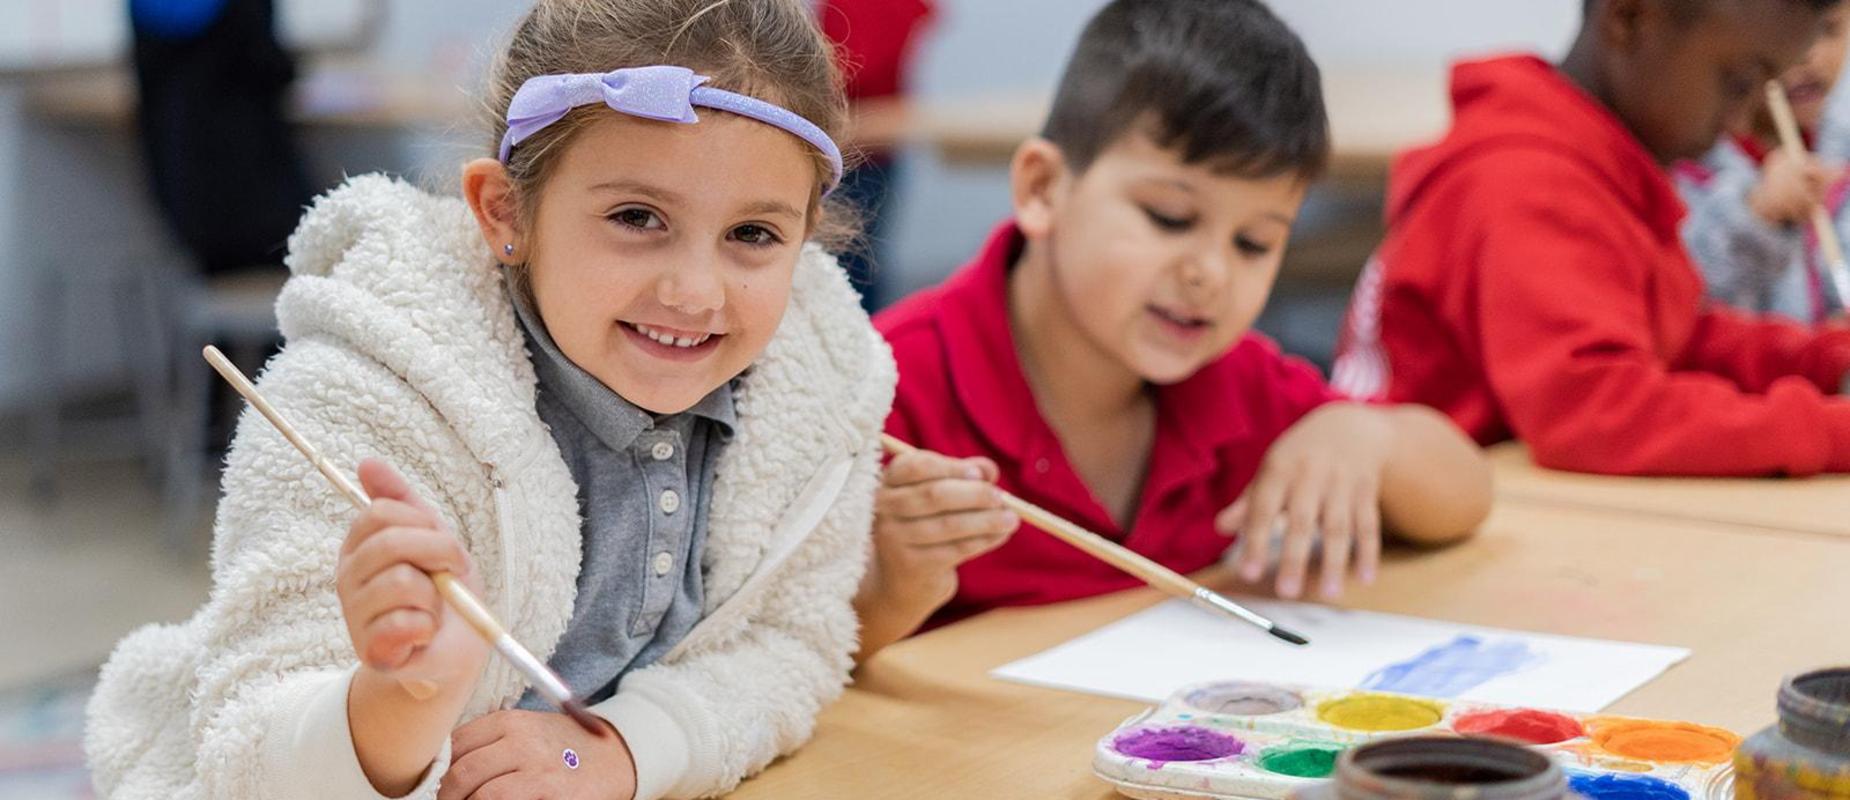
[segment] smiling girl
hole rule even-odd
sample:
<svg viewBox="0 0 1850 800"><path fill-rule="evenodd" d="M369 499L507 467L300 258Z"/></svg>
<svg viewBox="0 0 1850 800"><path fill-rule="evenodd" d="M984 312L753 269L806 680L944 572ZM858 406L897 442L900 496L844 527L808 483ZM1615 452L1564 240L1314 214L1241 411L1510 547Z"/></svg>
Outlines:
<svg viewBox="0 0 1850 800"><path fill-rule="evenodd" d="M830 52L801 0L541 0L518 26L489 86L497 154L462 167L462 199L436 197L381 177L359 177L316 203L291 241L292 278L277 306L288 345L268 366L260 386L336 464L355 465L374 504L356 517L262 419L246 414L230 456L216 528L213 598L187 623L139 630L117 648L91 706L88 752L102 793L117 797L690 797L721 793L808 737L816 713L845 683L857 625L849 602L863 570L880 430L894 387L893 362L833 259L812 241L831 225L823 200L842 172L834 140L844 109ZM428 572L450 569L476 590L511 632L566 678L616 734L594 737L543 705L440 600Z"/></svg>

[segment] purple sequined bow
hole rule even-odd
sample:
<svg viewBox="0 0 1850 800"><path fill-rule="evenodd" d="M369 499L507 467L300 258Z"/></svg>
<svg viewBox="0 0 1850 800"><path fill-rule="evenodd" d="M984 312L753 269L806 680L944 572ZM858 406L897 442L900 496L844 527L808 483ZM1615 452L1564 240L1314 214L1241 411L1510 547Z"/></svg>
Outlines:
<svg viewBox="0 0 1850 800"><path fill-rule="evenodd" d="M698 106L726 111L771 125L797 136L821 152L830 161L832 176L824 191L825 195L840 183L843 167L839 148L825 132L805 118L779 106L741 94L701 85L710 79L684 67L661 65L619 69L604 74L569 74L537 76L525 82L513 97L508 112L508 129L500 145L499 158L505 164L514 146L562 118L573 108L600 102L619 112L641 118L686 124L699 122L693 107Z"/></svg>

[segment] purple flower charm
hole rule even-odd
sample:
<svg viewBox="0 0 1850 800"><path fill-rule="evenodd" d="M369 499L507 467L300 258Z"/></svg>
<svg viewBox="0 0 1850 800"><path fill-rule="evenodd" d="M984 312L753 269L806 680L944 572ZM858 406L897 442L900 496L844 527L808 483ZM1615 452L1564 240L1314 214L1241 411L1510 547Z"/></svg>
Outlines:
<svg viewBox="0 0 1850 800"><path fill-rule="evenodd" d="M573 749L565 748L562 755L563 760L568 769L576 770L580 765L580 759L577 753Z"/></svg>

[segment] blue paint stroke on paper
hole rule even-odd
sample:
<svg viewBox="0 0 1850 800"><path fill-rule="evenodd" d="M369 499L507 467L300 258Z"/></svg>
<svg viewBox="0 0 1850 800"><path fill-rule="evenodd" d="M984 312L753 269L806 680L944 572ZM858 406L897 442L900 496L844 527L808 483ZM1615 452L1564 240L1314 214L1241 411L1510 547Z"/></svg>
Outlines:
<svg viewBox="0 0 1850 800"><path fill-rule="evenodd" d="M1361 688L1374 690L1444 698L1456 697L1493 679L1532 668L1545 661L1547 656L1533 650L1521 639L1510 639L1488 642L1478 636L1460 635L1447 643L1433 647L1413 658L1377 670L1362 682Z"/></svg>

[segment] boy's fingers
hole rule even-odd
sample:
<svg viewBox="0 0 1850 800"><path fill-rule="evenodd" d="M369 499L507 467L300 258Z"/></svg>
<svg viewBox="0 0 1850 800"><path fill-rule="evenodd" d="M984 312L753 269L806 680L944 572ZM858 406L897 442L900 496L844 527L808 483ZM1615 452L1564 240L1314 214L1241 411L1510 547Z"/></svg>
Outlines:
<svg viewBox="0 0 1850 800"><path fill-rule="evenodd" d="M1214 522L1215 530L1222 535L1231 537L1237 535L1247 515L1250 504L1246 496L1243 495L1216 515Z"/></svg>
<svg viewBox="0 0 1850 800"><path fill-rule="evenodd" d="M1324 515L1322 537L1322 559L1319 571L1321 580L1320 594L1327 599L1336 599L1341 593L1350 557L1354 527L1352 494L1348 492L1336 492L1327 500Z"/></svg>
<svg viewBox="0 0 1850 800"><path fill-rule="evenodd" d="M884 477L884 484L890 487L906 486L926 481L951 478L960 478L970 480L981 480L980 471L973 465L935 453L923 451L915 451L897 456L888 464Z"/></svg>
<svg viewBox="0 0 1850 800"><path fill-rule="evenodd" d="M1300 481L1293 490L1286 506L1287 530L1280 555L1277 584L1278 593L1285 598L1297 598L1301 593L1311 549L1317 534L1317 520L1322 508L1323 478L1307 478Z"/></svg>
<svg viewBox="0 0 1850 800"><path fill-rule="evenodd" d="M1242 578L1249 583L1256 582L1262 577L1268 562L1274 530L1284 495L1284 487L1280 482L1263 474L1248 491L1249 511L1240 532L1241 537L1239 571Z"/></svg>
<svg viewBox="0 0 1850 800"><path fill-rule="evenodd" d="M970 537L992 536L1012 533L1020 524L1019 518L1014 512L1004 509L991 509L950 513L914 521L905 526L905 542L912 547L931 547L944 545Z"/></svg>
<svg viewBox="0 0 1850 800"><path fill-rule="evenodd" d="M1370 492L1366 497L1357 497L1355 511L1357 522L1357 531L1355 545L1355 567L1358 578L1365 585L1372 585L1375 581L1381 553L1381 529L1379 503L1376 493Z"/></svg>
<svg viewBox="0 0 1850 800"><path fill-rule="evenodd" d="M920 520L947 513L1000 508L1002 504L998 491L993 485L979 481L950 479L946 478L883 489L876 493L875 506L877 512L900 520Z"/></svg>
<svg viewBox="0 0 1850 800"><path fill-rule="evenodd" d="M1012 535L1012 531L1000 533L994 533L968 537L951 542L947 546L954 564L960 564L995 549L1005 543Z"/></svg>
<svg viewBox="0 0 1850 800"><path fill-rule="evenodd" d="M979 479L992 484L999 481L1000 473L998 465L991 459L984 457L966 458L966 463L976 466L979 472Z"/></svg>

